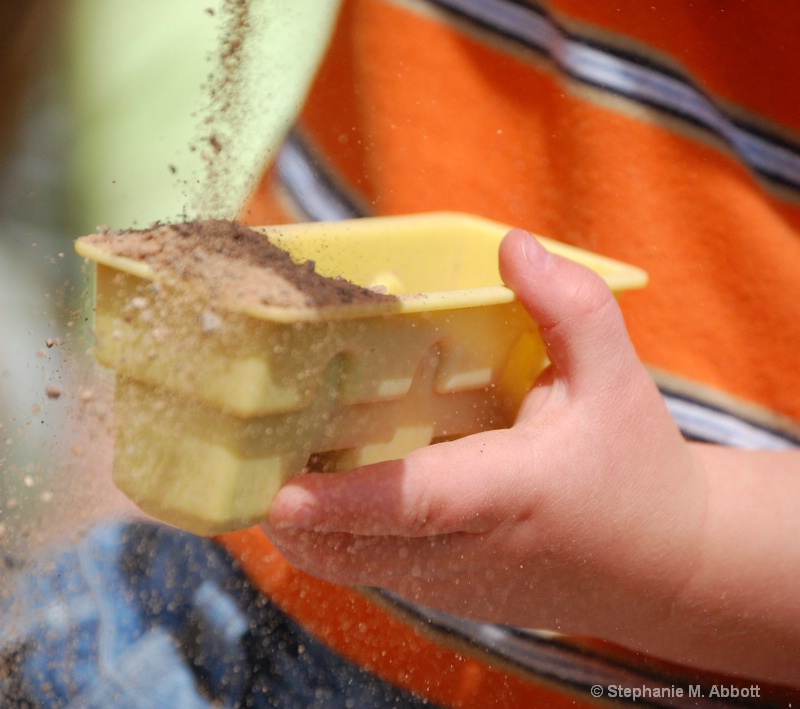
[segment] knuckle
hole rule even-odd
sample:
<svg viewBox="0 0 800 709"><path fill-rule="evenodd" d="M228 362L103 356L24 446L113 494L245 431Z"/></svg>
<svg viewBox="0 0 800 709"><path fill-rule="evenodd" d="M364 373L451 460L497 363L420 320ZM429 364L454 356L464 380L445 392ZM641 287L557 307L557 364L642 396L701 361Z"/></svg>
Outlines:
<svg viewBox="0 0 800 709"><path fill-rule="evenodd" d="M615 302L613 295L607 284L600 276L586 268L575 269L575 275L566 281L567 296L574 306L576 313L593 314L606 308Z"/></svg>

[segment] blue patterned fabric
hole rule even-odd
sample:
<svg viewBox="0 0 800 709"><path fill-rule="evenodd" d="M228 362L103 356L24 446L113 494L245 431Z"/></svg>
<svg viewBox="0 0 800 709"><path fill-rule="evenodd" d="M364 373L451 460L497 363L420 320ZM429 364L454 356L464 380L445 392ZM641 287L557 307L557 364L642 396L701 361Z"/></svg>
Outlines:
<svg viewBox="0 0 800 709"><path fill-rule="evenodd" d="M361 707L373 708L431 706L336 656L263 597L250 584L224 550L207 540L158 525L143 523L99 525L75 546L40 561L18 575L10 598L4 602L0 632L0 706L81 709L126 709L250 707L256 708Z"/></svg>

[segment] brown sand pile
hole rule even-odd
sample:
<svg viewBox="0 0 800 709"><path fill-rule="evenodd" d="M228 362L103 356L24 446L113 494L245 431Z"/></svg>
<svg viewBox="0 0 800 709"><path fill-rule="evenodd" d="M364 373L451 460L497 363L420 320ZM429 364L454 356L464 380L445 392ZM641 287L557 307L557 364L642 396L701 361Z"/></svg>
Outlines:
<svg viewBox="0 0 800 709"><path fill-rule="evenodd" d="M103 231L87 238L91 243L115 255L145 262L156 272L191 282L201 282L212 299L288 307L322 307L354 303L358 304L394 300L392 296L364 288L342 278L328 278L316 273L314 261L295 263L289 254L275 245L264 235L235 222L224 220L204 220L177 224L158 225L146 230Z"/></svg>

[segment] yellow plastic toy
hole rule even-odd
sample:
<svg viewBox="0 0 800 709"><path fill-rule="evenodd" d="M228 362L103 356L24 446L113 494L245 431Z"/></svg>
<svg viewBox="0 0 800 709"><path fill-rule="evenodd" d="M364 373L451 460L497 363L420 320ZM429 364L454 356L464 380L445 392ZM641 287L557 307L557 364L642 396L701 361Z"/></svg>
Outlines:
<svg viewBox="0 0 800 709"><path fill-rule="evenodd" d="M201 291L177 297L181 284L159 285L163 278L143 262L117 257L79 238L76 251L96 263L95 353L99 363L116 370L114 479L117 485L147 514L198 534L210 535L247 527L264 518L279 486L313 459L327 471L396 458L434 441L511 425L524 395L548 362L535 325L511 291L502 285L497 264L498 245L509 226L464 214L438 213L258 228L298 261L315 260L317 273L388 290L398 301L328 307L323 309L228 304L209 327L206 299ZM600 274L615 293L645 285L646 275L637 268L542 238L546 248L583 263Z"/></svg>

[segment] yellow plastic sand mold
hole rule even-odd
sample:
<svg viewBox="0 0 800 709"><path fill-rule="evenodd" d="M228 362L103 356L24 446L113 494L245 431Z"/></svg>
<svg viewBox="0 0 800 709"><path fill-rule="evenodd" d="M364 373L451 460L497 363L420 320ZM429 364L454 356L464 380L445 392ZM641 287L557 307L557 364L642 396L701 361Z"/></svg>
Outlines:
<svg viewBox="0 0 800 709"><path fill-rule="evenodd" d="M299 262L313 259L318 273L393 292L397 299L364 304L295 308L228 302L221 306L198 284L165 279L143 262L116 256L81 238L76 243L77 253L96 263L95 354L98 362L116 371L114 479L117 485L148 515L204 536L248 527L264 518L279 487L311 462L323 470L338 470L399 457L429 443L511 425L522 399L548 362L535 325L511 291L502 285L497 263L498 244L510 227L493 221L458 213L436 213L257 228ZM583 263L601 275L616 294L645 285L646 275L638 268L542 238L547 249Z"/></svg>

